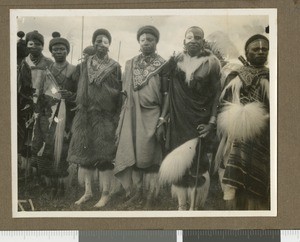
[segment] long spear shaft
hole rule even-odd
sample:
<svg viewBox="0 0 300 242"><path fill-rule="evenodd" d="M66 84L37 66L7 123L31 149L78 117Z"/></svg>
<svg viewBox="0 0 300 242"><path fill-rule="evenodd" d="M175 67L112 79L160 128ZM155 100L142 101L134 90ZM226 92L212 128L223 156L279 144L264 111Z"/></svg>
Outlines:
<svg viewBox="0 0 300 242"><path fill-rule="evenodd" d="M71 50L71 64L74 64L72 63L73 61L73 45L72 43Z"/></svg>
<svg viewBox="0 0 300 242"><path fill-rule="evenodd" d="M82 57L83 53L83 46L84 32L84 16L82 16L82 31L81 36L82 34L81 39L81 55L80 53L81 58L79 59L81 59L81 63L82 63L83 55ZM82 70L82 64L81 66L81 72Z"/></svg>
<svg viewBox="0 0 300 242"><path fill-rule="evenodd" d="M81 55L80 62L80 75L82 74L83 70L82 59L83 61L83 47L84 31L84 16L82 16L82 26L81 41L81 50L80 57ZM76 188L75 193L77 197L78 194L78 181L76 184ZM78 176L79 171L79 167L78 163L76 168L77 178Z"/></svg>
<svg viewBox="0 0 300 242"><path fill-rule="evenodd" d="M118 63L119 61L120 54L121 44L121 40L119 43L118 57Z"/></svg>
<svg viewBox="0 0 300 242"><path fill-rule="evenodd" d="M197 161L196 176L195 187L194 198L193 205L194 203L193 211L194 209L196 205L196 203L197 190L198 182L199 170L200 164L201 154L202 138L200 137L198 137L198 148Z"/></svg>

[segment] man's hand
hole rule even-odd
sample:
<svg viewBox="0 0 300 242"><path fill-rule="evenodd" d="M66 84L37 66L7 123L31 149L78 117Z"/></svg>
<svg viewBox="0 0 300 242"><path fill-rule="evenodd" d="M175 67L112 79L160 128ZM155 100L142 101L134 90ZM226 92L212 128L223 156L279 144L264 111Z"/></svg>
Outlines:
<svg viewBox="0 0 300 242"><path fill-rule="evenodd" d="M210 124L201 124L197 126L197 129L199 133L199 137L201 138L205 138L211 131L213 128L213 124L209 123Z"/></svg>
<svg viewBox="0 0 300 242"><path fill-rule="evenodd" d="M74 95L73 94L71 91L65 90L60 90L58 91L61 95L61 98L64 99L68 100L70 98Z"/></svg>
<svg viewBox="0 0 300 242"><path fill-rule="evenodd" d="M165 120L161 119L159 119L157 126L156 133L156 137L159 142L164 141L166 140L166 136L165 125L164 126Z"/></svg>
<svg viewBox="0 0 300 242"><path fill-rule="evenodd" d="M157 128L156 133L156 137L159 142L164 141L166 140L166 136L165 127L166 126L162 125L161 126Z"/></svg>

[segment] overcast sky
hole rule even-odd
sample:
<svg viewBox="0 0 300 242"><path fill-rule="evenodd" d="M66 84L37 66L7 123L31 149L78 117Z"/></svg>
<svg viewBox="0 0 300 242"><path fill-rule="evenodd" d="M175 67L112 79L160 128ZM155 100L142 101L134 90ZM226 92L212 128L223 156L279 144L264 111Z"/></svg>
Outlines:
<svg viewBox="0 0 300 242"><path fill-rule="evenodd" d="M56 31L60 32L61 36L68 39L74 52L69 54L68 61L77 64L81 54L82 30L82 23L84 23L83 28L83 48L91 44L93 32L99 28L105 28L109 30L112 36L112 42L109 55L116 60L118 59L119 46L121 46L120 50L119 63L124 67L125 61L140 53L139 52L139 46L136 37L137 30L144 25L153 25L159 29L160 33L160 40L157 46L157 51L163 58L168 59L174 51L178 52L183 50L183 44L184 34L187 28L195 25L203 28L206 39L218 41L222 48L228 48L228 58L232 59L236 58L238 54L244 54L243 49L244 43L251 35L259 33L264 34L265 29L269 24L269 19L267 15L210 15L214 12L210 12L208 16L202 14L196 15L182 15L173 14L159 16L155 15L148 15L147 10L143 16L100 16L93 16L85 14L84 18L77 16L37 16L45 14L39 14L31 16L19 16L17 19L17 30L21 30L26 33L36 29L45 37L44 55L51 57L48 47L49 42L52 37L52 32ZM54 15L55 10L47 11L47 15ZM110 10L106 10L106 15L109 15ZM65 15L71 13L67 11Z"/></svg>

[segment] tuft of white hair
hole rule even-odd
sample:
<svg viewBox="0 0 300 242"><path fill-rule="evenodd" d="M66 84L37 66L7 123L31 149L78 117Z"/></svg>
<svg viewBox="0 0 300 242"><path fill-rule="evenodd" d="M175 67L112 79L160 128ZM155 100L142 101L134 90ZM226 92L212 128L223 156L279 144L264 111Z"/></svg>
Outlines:
<svg viewBox="0 0 300 242"><path fill-rule="evenodd" d="M230 73L239 69L242 65L240 64L230 62L224 66L221 70L221 76L220 81L221 85L221 89L222 91L225 85L225 82L227 78Z"/></svg>
<svg viewBox="0 0 300 242"><path fill-rule="evenodd" d="M144 174L143 179L143 183L145 190L146 190L150 193L154 195L154 197L157 197L159 193L161 187L159 183L158 174L156 173L151 173L153 172Z"/></svg>
<svg viewBox="0 0 300 242"><path fill-rule="evenodd" d="M238 76L234 78L229 82L229 83L224 89L221 94L219 99L221 103L222 102L225 95L227 91L231 89L232 97L232 102L235 103L239 103L240 101L240 91L243 85L243 84L239 77ZM225 84L224 82L223 85Z"/></svg>
<svg viewBox="0 0 300 242"><path fill-rule="evenodd" d="M245 140L251 139L259 135L266 126L268 122L269 117L268 113L261 102L254 102L244 105L240 103L231 103L227 103L226 102L222 111L218 116L218 120L217 123L219 131L220 132L227 135L232 139Z"/></svg>
<svg viewBox="0 0 300 242"><path fill-rule="evenodd" d="M168 183L169 184L175 183L179 181L183 176L187 170L191 167L196 150L196 146L198 143L198 138L194 138L186 142L172 151L173 152L169 153L163 161L160 168L159 173L159 182L162 184Z"/></svg>
<svg viewBox="0 0 300 242"><path fill-rule="evenodd" d="M121 184L118 180L113 174L113 170L110 170L100 171L97 169L96 169L93 174L93 180L99 183L99 191L102 192L103 192L103 187L108 185L110 194L112 194L116 193L121 190Z"/></svg>
<svg viewBox="0 0 300 242"><path fill-rule="evenodd" d="M98 179L98 173L96 169L95 170L87 169L83 167L79 167L78 172L78 181L79 185L83 187L85 186L85 182L88 177L92 177L91 178L92 181L96 179Z"/></svg>

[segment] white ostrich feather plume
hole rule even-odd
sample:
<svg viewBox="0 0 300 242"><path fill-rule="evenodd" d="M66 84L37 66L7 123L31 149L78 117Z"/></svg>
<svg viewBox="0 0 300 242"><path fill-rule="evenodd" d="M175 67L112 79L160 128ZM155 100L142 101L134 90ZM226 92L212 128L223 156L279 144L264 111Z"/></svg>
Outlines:
<svg viewBox="0 0 300 242"><path fill-rule="evenodd" d="M198 143L198 138L194 138L194 139L188 141L183 144L175 149L170 153L169 153L163 161L160 168L159 173L159 182L162 184L169 183L169 184L177 182L184 175L187 170L191 167L193 159L195 155L196 150L196 146Z"/></svg>
<svg viewBox="0 0 300 242"><path fill-rule="evenodd" d="M186 73L186 80L185 80L188 85L190 85L190 82L193 78L194 72L202 65L212 57L210 56L203 57L201 58L195 57L191 57L188 55L184 55L183 57L183 61L179 62L177 64L180 69ZM211 62L209 62L209 70L211 67Z"/></svg>
<svg viewBox="0 0 300 242"><path fill-rule="evenodd" d="M222 111L218 116L218 120L217 123L219 131L220 132L228 136L233 139L244 140L251 139L259 135L266 126L269 118L269 115L261 102L254 102L244 105L237 103L226 103Z"/></svg>

